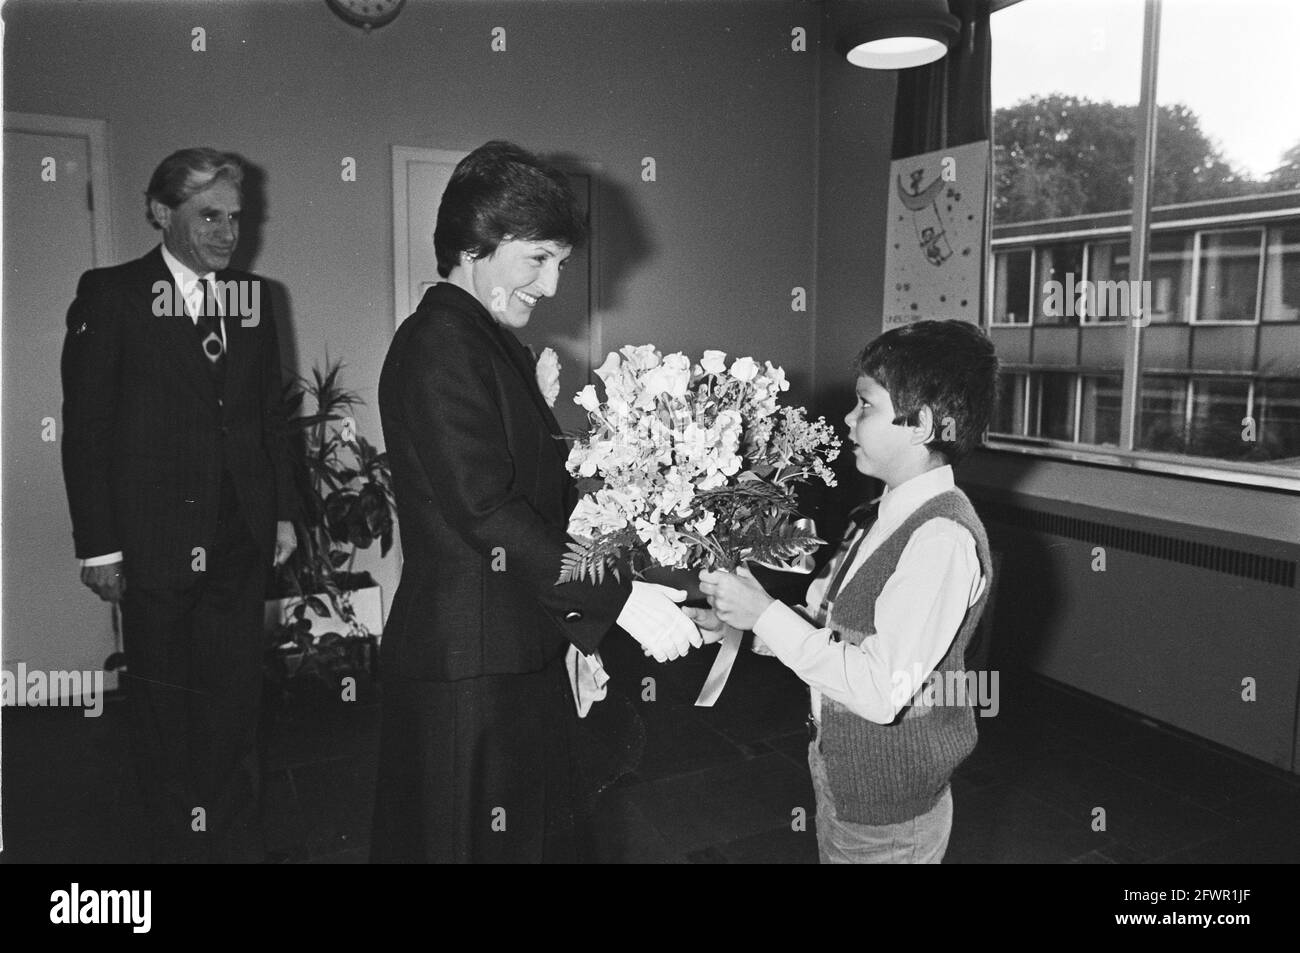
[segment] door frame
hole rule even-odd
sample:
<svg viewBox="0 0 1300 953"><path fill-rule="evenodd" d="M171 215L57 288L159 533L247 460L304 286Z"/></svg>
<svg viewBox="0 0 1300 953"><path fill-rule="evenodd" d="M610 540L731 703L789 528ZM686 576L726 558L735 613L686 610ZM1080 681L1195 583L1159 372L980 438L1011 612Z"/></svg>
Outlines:
<svg viewBox="0 0 1300 953"><path fill-rule="evenodd" d="M105 267L114 263L111 212L107 120L4 111L3 127L6 132L30 133L37 135L53 135L84 139L87 143L90 166L88 170L91 192L90 196L93 237L92 249L94 267Z"/></svg>
<svg viewBox="0 0 1300 953"><path fill-rule="evenodd" d="M90 193L88 197L92 231L91 257L93 267L104 267L115 263L112 221L107 124L107 120L3 111L3 130L9 132L80 139L86 141L89 166L87 171ZM112 607L104 606L104 631L115 643L115 648L120 651L121 643L112 615ZM117 672L106 672L104 682L105 691L114 691L120 686ZM69 698L60 698L59 704L75 703ZM4 347L3 332L0 330L0 348ZM5 277L0 274L0 287Z"/></svg>

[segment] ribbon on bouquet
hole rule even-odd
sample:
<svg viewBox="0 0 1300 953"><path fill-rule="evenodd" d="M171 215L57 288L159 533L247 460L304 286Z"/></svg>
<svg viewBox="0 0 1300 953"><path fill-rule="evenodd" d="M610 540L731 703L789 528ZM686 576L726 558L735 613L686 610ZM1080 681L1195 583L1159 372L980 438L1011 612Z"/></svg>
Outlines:
<svg viewBox="0 0 1300 953"><path fill-rule="evenodd" d="M743 631L724 624L724 632L719 651L695 703L695 707L711 707L715 704L727 682L739 652ZM810 574L815 566L812 554L804 554L794 559L778 563L753 561L772 570ZM810 519L800 519L794 523L796 528L808 530L812 535L816 535L815 522ZM754 652L771 655L770 651L758 652L757 646L760 641L756 638Z"/></svg>
<svg viewBox="0 0 1300 953"><path fill-rule="evenodd" d="M698 707L713 707L726 684L738 654L743 635L743 631L724 624L725 633L721 642L719 651L703 686L694 704Z"/></svg>

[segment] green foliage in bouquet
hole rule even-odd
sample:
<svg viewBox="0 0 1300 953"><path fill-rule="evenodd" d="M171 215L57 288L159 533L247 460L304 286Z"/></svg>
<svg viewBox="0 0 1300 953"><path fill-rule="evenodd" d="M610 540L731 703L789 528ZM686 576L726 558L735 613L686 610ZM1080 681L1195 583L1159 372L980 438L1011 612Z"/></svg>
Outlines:
<svg viewBox="0 0 1300 953"><path fill-rule="evenodd" d="M788 562L809 554L826 543L808 527L800 524L801 516L795 507L797 503L792 484L778 485L748 474L733 486L701 493L697 498L702 509L717 514L715 533L700 539L700 545L707 551L704 568L732 571L743 560L776 564Z"/></svg>

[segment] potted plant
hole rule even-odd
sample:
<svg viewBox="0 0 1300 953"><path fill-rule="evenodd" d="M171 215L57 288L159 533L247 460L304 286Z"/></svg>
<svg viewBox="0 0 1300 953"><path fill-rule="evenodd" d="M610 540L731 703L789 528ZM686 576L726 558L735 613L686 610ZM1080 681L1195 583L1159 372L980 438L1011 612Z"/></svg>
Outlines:
<svg viewBox="0 0 1300 953"><path fill-rule="evenodd" d="M356 432L354 409L364 403L359 396L339 384L343 362L326 360L325 370L313 368L311 379L301 377L286 385L284 399L298 462L295 479L300 499L300 514L295 524L298 546L291 558L275 570L265 616L273 655L272 674L281 682L305 676L335 684L352 668L370 666L376 634L382 627L382 593L368 572L355 571L356 553L379 542L381 555L387 555L392 545L395 510L387 455ZM309 397L315 411L303 411Z"/></svg>

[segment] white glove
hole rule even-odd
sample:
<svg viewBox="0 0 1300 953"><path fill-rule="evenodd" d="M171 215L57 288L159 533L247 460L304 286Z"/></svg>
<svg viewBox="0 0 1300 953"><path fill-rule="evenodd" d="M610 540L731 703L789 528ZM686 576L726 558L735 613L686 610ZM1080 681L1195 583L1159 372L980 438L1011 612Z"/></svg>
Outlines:
<svg viewBox="0 0 1300 953"><path fill-rule="evenodd" d="M696 625L676 605L688 597L685 591L633 580L633 590L616 622L642 645L646 652L662 663L686 655L692 646L699 647L704 643Z"/></svg>

